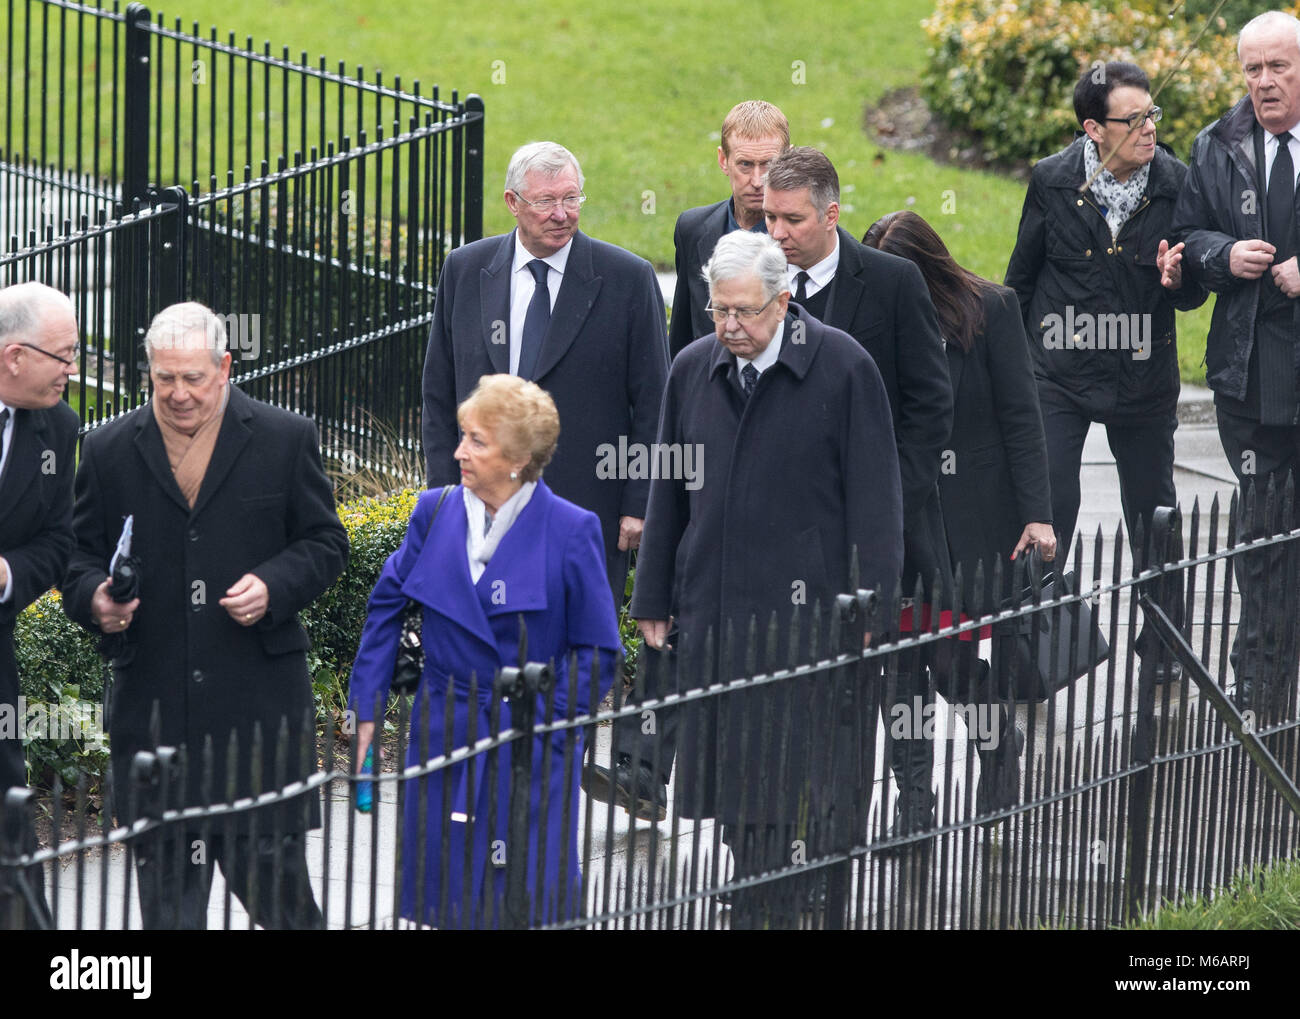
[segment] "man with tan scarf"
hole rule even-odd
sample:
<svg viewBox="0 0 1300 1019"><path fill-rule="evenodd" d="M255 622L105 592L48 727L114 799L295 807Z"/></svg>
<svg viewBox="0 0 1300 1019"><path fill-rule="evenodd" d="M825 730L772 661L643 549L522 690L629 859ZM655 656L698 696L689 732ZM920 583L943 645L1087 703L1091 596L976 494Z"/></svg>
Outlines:
<svg viewBox="0 0 1300 1019"><path fill-rule="evenodd" d="M346 563L348 546L320 460L318 434L312 421L252 399L229 383L231 360L221 319L200 304L173 305L156 316L145 339L154 394L148 404L87 435L77 476L74 521L76 545L63 591L67 614L93 632L124 635L123 651L113 661L116 683L109 719L119 819L131 808L126 798L132 755L162 745L186 748L187 780L174 805L194 806L263 793L305 778L315 768L312 699L305 655L309 641L296 616L336 579ZM268 928L318 927L324 924L308 879L302 833L319 824L319 799L311 795L219 823L192 822L134 846L144 926L152 928L204 927L213 862L257 922ZM134 554L140 562L140 597L119 605L108 596L107 566L125 516L134 515ZM158 736L151 734L152 712L157 711ZM281 754L278 734L289 735Z"/></svg>

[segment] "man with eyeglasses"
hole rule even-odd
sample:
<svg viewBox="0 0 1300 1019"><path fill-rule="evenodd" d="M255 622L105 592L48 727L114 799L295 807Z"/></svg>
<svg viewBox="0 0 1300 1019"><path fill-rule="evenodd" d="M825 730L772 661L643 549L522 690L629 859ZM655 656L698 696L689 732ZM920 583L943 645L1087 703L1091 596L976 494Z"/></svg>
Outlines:
<svg viewBox="0 0 1300 1019"><path fill-rule="evenodd" d="M42 284L29 281L0 290L0 705L17 714L19 690L14 650L14 630L17 614L60 580L73 544L71 520L76 437L79 423L77 415L62 399L68 377L77 372L78 328L72 303L66 296ZM0 928L47 926L50 922L39 868L26 875L27 889L0 886ZM26 767L21 732L0 732L0 800L12 786L26 786Z"/></svg>
<svg viewBox="0 0 1300 1019"><path fill-rule="evenodd" d="M1273 10L1248 21L1239 34L1238 49L1247 95L1220 119L1200 132L1193 146L1189 170L1175 209L1173 231L1186 242L1186 275L1216 293L1205 357L1207 385L1213 390L1219 433L1225 454L1241 486L1244 507L1253 510L1238 528L1238 541L1260 538L1295 526L1280 511L1284 488L1300 463L1300 344L1300 272L1297 268L1296 172L1300 165L1300 20ZM1277 705L1295 687L1297 667L1294 546L1277 546L1234 559L1244 606L1231 653L1238 705L1259 710ZM1270 498L1275 500L1272 518L1265 513Z"/></svg>
<svg viewBox="0 0 1300 1019"><path fill-rule="evenodd" d="M647 261L613 245L590 238L578 229L585 180L575 156L562 146L546 141L527 144L513 154L506 173L504 200L517 225L511 233L477 241L449 252L439 281L423 376L424 411L422 431L429 486L458 483L460 476L453 454L459 440L456 410L485 374L510 373L538 383L553 397L560 415L563 438L545 474L554 493L596 513L601 521L611 593L617 607L623 606L629 551L639 545L650 481L620 463L611 468L607 450L648 448L653 441L668 363L665 308L653 268Z"/></svg>
<svg viewBox="0 0 1300 1019"><path fill-rule="evenodd" d="M1017 292L1030 346L1047 444L1053 516L1061 558L1070 557L1079 509L1082 448L1092 422L1104 423L1118 472L1123 513L1135 557L1145 558L1135 540L1138 528L1148 535L1154 508L1177 505L1173 474L1176 407L1180 388L1174 310L1192 310L1205 301L1206 291L1184 274L1183 244L1173 242L1172 215L1186 168L1155 136L1161 110L1153 104L1147 75L1132 63L1113 61L1084 68L1074 90L1074 110L1083 132L1065 149L1038 162L1033 168L1005 283ZM1139 655L1155 650L1154 638L1144 628L1135 645ZM1175 621L1182 618L1180 603L1163 606Z"/></svg>
<svg viewBox="0 0 1300 1019"><path fill-rule="evenodd" d="M707 468L699 486L675 477L652 480L649 510L630 609L649 647L676 646L682 690L752 675L750 653L760 673L844 649L827 647L834 598L853 584L892 593L903 561L902 497L889 401L879 370L856 340L790 303L785 256L771 237L736 230L720 239L706 267L715 338L692 343L672 363L658 436L659 443L707 451ZM850 678L823 674L689 703L681 708L674 802L683 818L717 817L735 858L735 880L791 864L792 839L804 839L809 859L861 837L859 809L871 800L861 781L864 741L875 725L864 690L850 696ZM782 882L735 893L731 927L792 926L815 897L811 885ZM825 924L843 923L843 883L831 882ZM766 627L775 614L779 646L768 647ZM757 649L748 645L753 624L758 627Z"/></svg>

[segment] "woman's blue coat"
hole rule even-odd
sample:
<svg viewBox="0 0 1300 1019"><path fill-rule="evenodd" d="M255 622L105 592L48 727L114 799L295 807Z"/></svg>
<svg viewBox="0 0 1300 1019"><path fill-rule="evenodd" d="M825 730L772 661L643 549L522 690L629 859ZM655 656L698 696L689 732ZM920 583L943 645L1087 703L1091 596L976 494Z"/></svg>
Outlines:
<svg viewBox="0 0 1300 1019"><path fill-rule="evenodd" d="M559 498L542 481L501 542L476 585L471 581L466 552L467 521L462 486L453 487L434 519L440 488L421 494L402 545L388 560L370 598L367 619L352 674L350 700L359 722L373 719L377 696L387 694L400 637L402 613L409 598L422 604L425 666L412 714L406 765L410 767L492 735L492 683L499 668L520 664L520 619L527 628L527 660L553 663L557 676L551 717L560 719L589 712L611 686L621 645L607 580L600 528L595 515ZM507 819L513 741L500 751L488 750L404 784L401 915L438 927L494 926L500 920L510 846ZM533 740L527 872L533 923L564 919L579 912L578 785L583 756L582 729L573 728ZM538 831L543 826L547 833L538 884ZM600 648L597 689L592 689L592 649ZM500 704L499 728L511 726L511 708ZM547 722L545 700L538 697L536 721Z"/></svg>

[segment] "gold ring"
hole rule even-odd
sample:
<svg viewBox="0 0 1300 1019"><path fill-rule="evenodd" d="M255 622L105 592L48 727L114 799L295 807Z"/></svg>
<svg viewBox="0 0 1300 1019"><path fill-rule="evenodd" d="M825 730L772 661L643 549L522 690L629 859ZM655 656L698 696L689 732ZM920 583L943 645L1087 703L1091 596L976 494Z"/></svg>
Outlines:
<svg viewBox="0 0 1300 1019"><path fill-rule="evenodd" d="M251 620L254 616L250 613L246 613L248 614L245 614L244 619L247 621Z"/></svg>

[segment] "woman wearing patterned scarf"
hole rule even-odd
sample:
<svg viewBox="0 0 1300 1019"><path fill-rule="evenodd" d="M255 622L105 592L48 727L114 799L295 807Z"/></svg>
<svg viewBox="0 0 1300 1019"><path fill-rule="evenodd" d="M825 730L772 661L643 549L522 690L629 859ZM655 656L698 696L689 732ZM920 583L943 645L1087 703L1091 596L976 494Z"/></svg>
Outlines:
<svg viewBox="0 0 1300 1019"><path fill-rule="evenodd" d="M1080 498L1080 467L1084 440L1092 422L1104 423L1117 466L1126 527L1132 543L1139 521L1147 534L1155 507L1176 505L1173 463L1179 378L1175 332L1175 310L1192 310L1205 301L1206 291L1181 273L1182 244L1169 245L1172 212L1187 167L1155 139L1162 111L1153 103L1147 75L1132 63L1097 61L1083 71L1074 91L1074 108L1082 131L1068 147L1038 162L1032 171L1017 238L1004 281L1017 292L1029 339L1047 443L1054 524L1064 553L1072 548ZM1180 605L1168 605L1165 610L1180 620ZM1138 637L1137 653L1147 650L1147 638Z"/></svg>

